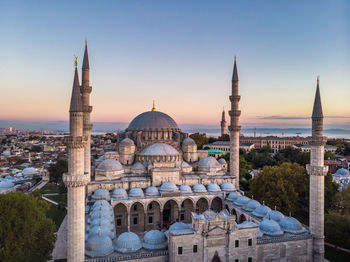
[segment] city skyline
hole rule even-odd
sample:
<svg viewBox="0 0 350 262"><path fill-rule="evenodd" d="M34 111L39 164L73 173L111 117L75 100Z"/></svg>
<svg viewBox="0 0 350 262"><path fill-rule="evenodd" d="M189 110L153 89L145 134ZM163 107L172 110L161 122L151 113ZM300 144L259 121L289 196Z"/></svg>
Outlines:
<svg viewBox="0 0 350 262"><path fill-rule="evenodd" d="M5 41L0 42L0 52L2 59L0 66L0 85L4 96L0 111L0 120L48 121L67 120L68 96L72 85L73 73L73 56L77 55L81 67L85 38L88 38L92 87L93 122L128 122L138 114L151 109L152 99L156 100L156 108L172 116L180 124L218 125L223 105L228 111L233 59L236 54L240 77L242 123L252 126L262 123L277 126L308 126L316 81L316 77L320 74L320 85L325 115L325 125L350 128L350 110L346 102L350 92L348 87L350 64L349 35L350 23L346 14L350 9L350 4L345 1L330 4L325 1L304 3L295 2L286 6L273 1L264 4L256 2L252 5L245 3L232 3L225 1L219 6L206 2L198 6L195 2L176 4L151 1L146 4L132 2L116 2L111 5L95 4L42 3L35 8L24 2L1 2L1 31Z"/></svg>

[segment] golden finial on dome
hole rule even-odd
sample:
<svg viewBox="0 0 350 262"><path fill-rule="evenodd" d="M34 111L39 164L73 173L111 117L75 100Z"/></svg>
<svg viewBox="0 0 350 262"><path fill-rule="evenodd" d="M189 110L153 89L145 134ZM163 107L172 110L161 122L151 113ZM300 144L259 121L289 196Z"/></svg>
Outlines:
<svg viewBox="0 0 350 262"><path fill-rule="evenodd" d="M155 100L153 100L153 106L151 110L152 111L156 111L155 104Z"/></svg>
<svg viewBox="0 0 350 262"><path fill-rule="evenodd" d="M76 68L78 64L77 58L78 60L78 57L76 56L74 56L74 64Z"/></svg>

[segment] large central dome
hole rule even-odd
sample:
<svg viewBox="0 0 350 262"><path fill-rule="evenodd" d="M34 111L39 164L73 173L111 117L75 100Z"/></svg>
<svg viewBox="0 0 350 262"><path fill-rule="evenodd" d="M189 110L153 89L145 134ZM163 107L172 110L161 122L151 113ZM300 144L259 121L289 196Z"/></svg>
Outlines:
<svg viewBox="0 0 350 262"><path fill-rule="evenodd" d="M168 130L179 131L179 128L175 121L168 115L164 113L157 111L147 111L137 116L132 120L127 129L128 131L132 131L137 130L135 131L148 130Z"/></svg>

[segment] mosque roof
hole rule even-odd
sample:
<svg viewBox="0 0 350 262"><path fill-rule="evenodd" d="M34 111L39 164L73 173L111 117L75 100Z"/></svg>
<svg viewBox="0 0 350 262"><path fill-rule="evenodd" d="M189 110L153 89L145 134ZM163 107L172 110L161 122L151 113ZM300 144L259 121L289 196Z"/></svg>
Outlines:
<svg viewBox="0 0 350 262"><path fill-rule="evenodd" d="M181 231L191 229L192 227L192 225L191 224L187 224L180 222L176 222L172 224L166 232L163 233L165 234L167 238L169 236L167 235L171 232Z"/></svg>
<svg viewBox="0 0 350 262"><path fill-rule="evenodd" d="M171 155L179 155L179 153L176 149L169 145L164 143L155 143L148 146L144 149L142 151L140 154L141 155L155 155L153 156L162 155L166 155L164 156Z"/></svg>
<svg viewBox="0 0 350 262"><path fill-rule="evenodd" d="M77 66L75 66L75 71L73 84L71 100L70 105L70 112L83 112L83 107L81 95L80 90L79 78L78 75Z"/></svg>
<svg viewBox="0 0 350 262"><path fill-rule="evenodd" d="M180 192L183 194L191 194L193 193L191 187L185 184L183 185L181 185L180 188Z"/></svg>
<svg viewBox="0 0 350 262"><path fill-rule="evenodd" d="M137 187L133 187L135 188L131 188L129 191L129 197L144 197L144 194L142 189Z"/></svg>
<svg viewBox="0 0 350 262"><path fill-rule="evenodd" d="M100 188L96 190L92 196L92 199L97 200L109 200L110 196L109 191L103 188Z"/></svg>
<svg viewBox="0 0 350 262"><path fill-rule="evenodd" d="M284 231L288 233L299 234L306 232L306 230L301 224L298 220L292 217L284 217L279 223L281 227Z"/></svg>
<svg viewBox="0 0 350 262"><path fill-rule="evenodd" d="M168 115L162 112L156 111L147 111L135 117L130 123L127 129L128 130L163 130L161 129L168 130L174 130L178 132L179 128L175 121Z"/></svg>
<svg viewBox="0 0 350 262"><path fill-rule="evenodd" d="M142 248L142 244L140 239L135 233L131 232L125 232L120 235L119 235L117 239L114 240L114 245L116 250L122 253L128 253L135 252Z"/></svg>
<svg viewBox="0 0 350 262"><path fill-rule="evenodd" d="M9 189L13 187L14 187L14 183L8 180L4 180L0 182L0 189Z"/></svg>
<svg viewBox="0 0 350 262"><path fill-rule="evenodd" d="M98 165L97 169L102 170L100 171L110 172L115 171L119 171L123 170L123 167L120 162L114 159L105 159Z"/></svg>
<svg viewBox="0 0 350 262"><path fill-rule="evenodd" d="M341 169L338 169L334 175L337 176L348 176L350 175L348 170L343 168L339 168Z"/></svg>
<svg viewBox="0 0 350 262"><path fill-rule="evenodd" d="M104 235L100 233L92 235L90 235L87 240L86 245L86 254L91 257L105 256L114 252L114 248L113 247L111 238L106 235Z"/></svg>
<svg viewBox="0 0 350 262"><path fill-rule="evenodd" d="M102 236L103 235L110 237L112 239L116 238L115 237L115 231L110 229L111 228L101 225L103 226L95 226L89 229L89 236L92 235L97 235L99 232Z"/></svg>
<svg viewBox="0 0 350 262"><path fill-rule="evenodd" d="M221 164L226 164L227 163L225 159L223 158L221 158L217 161Z"/></svg>
<svg viewBox="0 0 350 262"><path fill-rule="evenodd" d="M234 185L230 182L226 182L222 184L221 183L221 187L222 191L229 192L235 191L236 190Z"/></svg>
<svg viewBox="0 0 350 262"><path fill-rule="evenodd" d="M131 167L131 170L139 170L144 171L146 170L145 166L141 163L139 162L134 163Z"/></svg>
<svg viewBox="0 0 350 262"><path fill-rule="evenodd" d="M240 193L236 191L237 192L232 192L228 195L227 200L234 201L239 197L242 195Z"/></svg>
<svg viewBox="0 0 350 262"><path fill-rule="evenodd" d="M148 231L144 236L142 243L144 248L147 249L153 250L158 249L163 249L167 247L167 241L166 237L164 233L158 230L150 230L152 231Z"/></svg>
<svg viewBox="0 0 350 262"><path fill-rule="evenodd" d="M251 199L245 196L239 196L234 202L235 205L239 206L243 206L248 203Z"/></svg>
<svg viewBox="0 0 350 262"><path fill-rule="evenodd" d="M261 205L259 206L254 210L252 214L258 217L262 217L266 216L266 214L270 211L272 210L268 207L264 205Z"/></svg>
<svg viewBox="0 0 350 262"><path fill-rule="evenodd" d="M271 236L279 236L283 234L283 231L280 226L276 221L269 219L264 219L260 222L259 227L259 231L260 229L261 233Z"/></svg>
<svg viewBox="0 0 350 262"><path fill-rule="evenodd" d="M195 142L192 138L188 137L186 138L182 141L182 145L185 146L193 146L197 144Z"/></svg>
<svg viewBox="0 0 350 262"><path fill-rule="evenodd" d="M220 192L221 190L219 186L215 183L210 183L212 184L207 185L207 190L210 192Z"/></svg>
<svg viewBox="0 0 350 262"><path fill-rule="evenodd" d="M203 168L217 168L221 167L221 166L217 160L213 157L212 156L208 156L208 157L201 158L199 162L198 163L198 167Z"/></svg>
<svg viewBox="0 0 350 262"><path fill-rule="evenodd" d="M26 176L30 175L34 175L38 173L36 169L32 167L27 167L29 168L24 168L22 172L22 174Z"/></svg>
<svg viewBox="0 0 350 262"><path fill-rule="evenodd" d="M146 196L159 196L159 192L157 188L153 186L149 186L151 187L146 188L145 193Z"/></svg>
<svg viewBox="0 0 350 262"><path fill-rule="evenodd" d="M280 212L276 210L272 210L270 211L266 214L265 218L269 218L276 221L276 222L280 222L284 217L284 215Z"/></svg>
<svg viewBox="0 0 350 262"><path fill-rule="evenodd" d="M175 185L176 184L170 181L167 182L163 182L159 190L162 194L163 193L178 192L178 187Z"/></svg>
<svg viewBox="0 0 350 262"><path fill-rule="evenodd" d="M113 190L112 197L114 199L124 199L128 198L128 195L125 189L121 188L116 188Z"/></svg>
<svg viewBox="0 0 350 262"><path fill-rule="evenodd" d="M254 200L251 200L247 202L243 207L243 209L249 212L250 212L254 211L257 207L261 205L258 201Z"/></svg>
<svg viewBox="0 0 350 262"><path fill-rule="evenodd" d="M119 146L133 146L135 145L133 140L132 140L129 138L124 138L119 144Z"/></svg>
<svg viewBox="0 0 350 262"><path fill-rule="evenodd" d="M207 190L203 184L195 184L192 188L193 192L196 193L206 193L207 191Z"/></svg>

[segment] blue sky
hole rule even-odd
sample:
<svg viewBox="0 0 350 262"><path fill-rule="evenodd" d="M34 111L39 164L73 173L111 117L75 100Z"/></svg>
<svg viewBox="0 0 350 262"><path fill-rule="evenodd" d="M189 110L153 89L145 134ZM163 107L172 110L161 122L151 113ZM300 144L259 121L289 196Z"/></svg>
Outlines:
<svg viewBox="0 0 350 262"><path fill-rule="evenodd" d="M180 123L215 124L220 120L222 107L229 108L230 81L232 72L233 57L237 54L240 83L242 122L248 125L256 125L261 122L277 125L303 125L308 123L307 118L311 113L317 75L320 75L321 93L325 114L332 117L325 123L345 126L350 123L350 87L350 1L160 1L6 1L0 0L0 88L3 95L3 101L0 106L0 119L41 120L64 120L68 118L68 106L73 76L73 56L77 54L81 62L85 37L88 41L93 92L91 100L94 109L92 117L94 121L129 121L138 114L151 108L153 98L159 110L167 113Z"/></svg>

